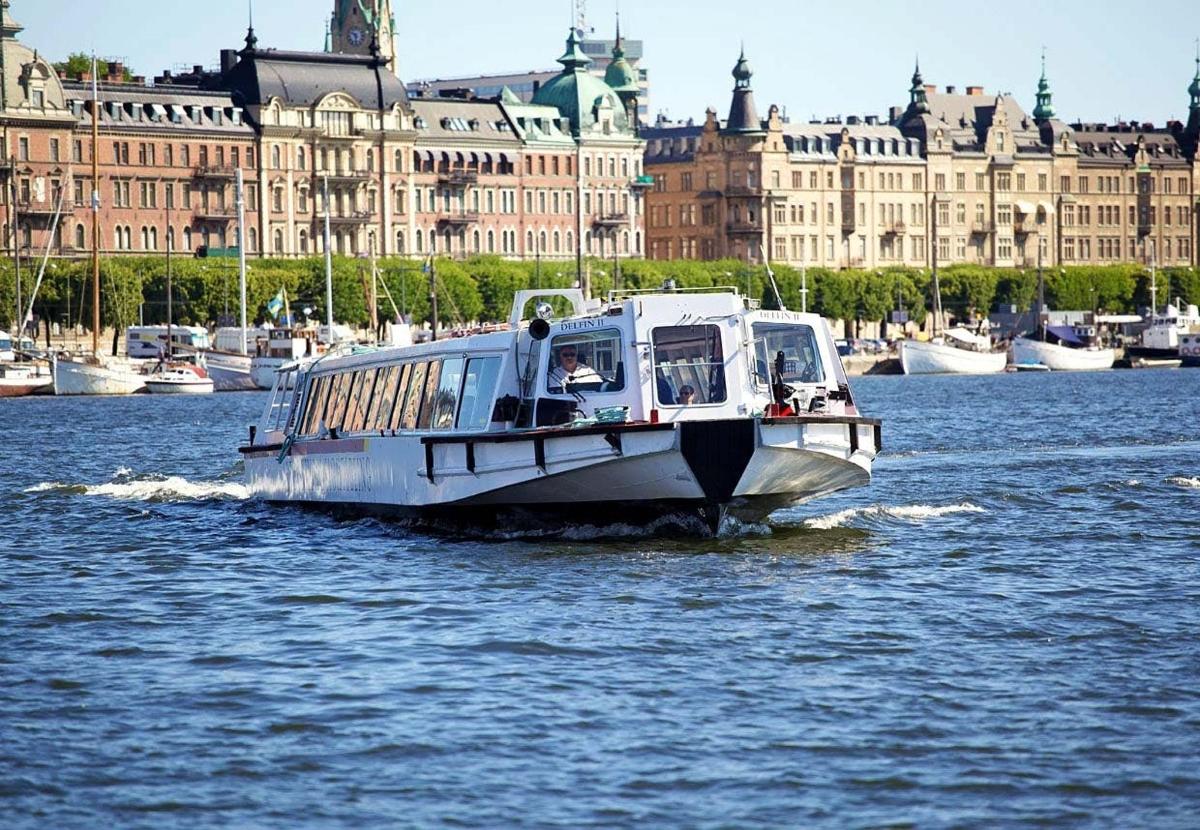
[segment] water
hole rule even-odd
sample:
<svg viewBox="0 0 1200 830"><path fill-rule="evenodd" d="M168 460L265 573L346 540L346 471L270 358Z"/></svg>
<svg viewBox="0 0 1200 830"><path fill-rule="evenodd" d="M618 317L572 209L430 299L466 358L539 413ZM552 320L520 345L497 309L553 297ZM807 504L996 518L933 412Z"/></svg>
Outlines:
<svg viewBox="0 0 1200 830"><path fill-rule="evenodd" d="M358 828L374 826L673 827L1055 826L1195 827L1200 809L1200 437L1196 433L1200 372L1185 370L966 378L861 378L854 386L866 411L885 418L885 448L872 487L776 514L768 525L714 540L652 538L634 528L608 528L618 539L460 541L432 538L401 527L263 506L244 499L234 449L264 400L257 393L196 398L32 399L0 402L7 437L0 458L0 823L6 828Z"/></svg>

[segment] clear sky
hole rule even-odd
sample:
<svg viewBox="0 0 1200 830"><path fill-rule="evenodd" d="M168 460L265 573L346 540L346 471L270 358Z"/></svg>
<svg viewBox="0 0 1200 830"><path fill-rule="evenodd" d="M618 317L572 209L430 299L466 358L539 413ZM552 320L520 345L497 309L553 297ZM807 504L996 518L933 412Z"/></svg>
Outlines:
<svg viewBox="0 0 1200 830"><path fill-rule="evenodd" d="M1048 72L1059 117L1069 120L1135 119L1160 124L1169 118L1185 119L1200 27L1200 4L1194 0L1160 0L1142 5L1097 0L1085 5L1054 0L1039 3L889 2L802 3L795 0L624 0L621 10L625 34L646 41L644 64L651 76L652 112L666 110L672 118L702 118L707 105L726 113L732 84L730 73L742 41L753 67L755 96L763 115L771 102L785 107L792 120L851 114L885 114L888 106L905 104L915 54L919 54L926 83L984 86L987 92L1012 91L1032 110L1042 46L1047 47ZM138 73L152 76L167 68L216 63L219 48L240 47L246 28L247 0L205 0L200 4L168 0L12 0L12 16L26 27L21 39L54 60L79 50L125 58ZM554 68L570 22L570 0L395 0L401 76L405 79ZM254 0L254 19L260 47L320 50L333 0ZM598 36L611 36L617 0L587 0L587 20Z"/></svg>

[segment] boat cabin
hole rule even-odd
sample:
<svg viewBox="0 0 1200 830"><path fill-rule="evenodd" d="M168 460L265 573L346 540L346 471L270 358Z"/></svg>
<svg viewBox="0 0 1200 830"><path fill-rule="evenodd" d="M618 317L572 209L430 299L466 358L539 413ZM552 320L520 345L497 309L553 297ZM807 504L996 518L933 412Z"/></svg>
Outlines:
<svg viewBox="0 0 1200 830"><path fill-rule="evenodd" d="M479 433L579 427L606 423L717 420L810 413L855 415L848 384L828 326L817 314L762 309L730 288L705 292L659 291L611 296L606 303L585 301L579 290L523 291L517 294L508 329L398 348L337 352L281 368L271 403L256 431L265 439L303 441L359 435L396 435L406 433ZM537 302L533 316L525 316L529 303Z"/></svg>
<svg viewBox="0 0 1200 830"><path fill-rule="evenodd" d="M167 344L168 328L165 324L153 326L131 326L126 329L126 350L128 357L135 359L154 359L168 356ZM210 348L209 334L205 328L197 326L172 325L170 329L171 340L175 347L184 347L183 351L190 352Z"/></svg>

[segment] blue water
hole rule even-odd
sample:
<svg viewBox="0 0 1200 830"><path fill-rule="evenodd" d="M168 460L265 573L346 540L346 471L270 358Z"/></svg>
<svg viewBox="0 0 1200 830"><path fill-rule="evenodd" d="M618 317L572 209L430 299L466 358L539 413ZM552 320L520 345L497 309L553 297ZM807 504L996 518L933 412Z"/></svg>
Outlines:
<svg viewBox="0 0 1200 830"><path fill-rule="evenodd" d="M885 450L871 487L774 515L769 526L714 540L646 538L635 528L607 528L615 539L453 541L374 521L349 521L245 501L234 450L264 400L255 393L204 398L32 399L0 401L0 825L5 828L724 827L1196 827L1200 818L1200 370L974 378L863 378L853 385L866 412L885 418Z"/></svg>

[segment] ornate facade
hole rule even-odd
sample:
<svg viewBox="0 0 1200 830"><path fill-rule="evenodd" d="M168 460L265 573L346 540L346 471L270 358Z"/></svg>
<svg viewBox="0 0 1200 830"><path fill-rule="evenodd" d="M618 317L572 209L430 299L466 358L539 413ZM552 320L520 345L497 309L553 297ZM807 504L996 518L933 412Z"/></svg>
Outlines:
<svg viewBox="0 0 1200 830"><path fill-rule="evenodd" d="M735 85L728 119L720 121L710 109L703 127L658 125L647 130L647 172L654 176L647 217L648 255L658 259L731 257L758 262L763 259L836 268L967 263L1011 267L1138 260L1163 265L1194 265L1197 261L1197 189L1200 184L1200 62L1191 88L1190 121L1157 128L1147 124L1068 125L1056 119L1044 67L1031 117L1011 95L989 96L979 87L937 89L924 83L919 69L913 74L908 108L894 110L887 124L873 118L805 124L785 123L774 106L761 121L754 105L750 68L743 55L733 70Z"/></svg>

